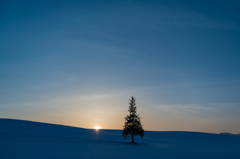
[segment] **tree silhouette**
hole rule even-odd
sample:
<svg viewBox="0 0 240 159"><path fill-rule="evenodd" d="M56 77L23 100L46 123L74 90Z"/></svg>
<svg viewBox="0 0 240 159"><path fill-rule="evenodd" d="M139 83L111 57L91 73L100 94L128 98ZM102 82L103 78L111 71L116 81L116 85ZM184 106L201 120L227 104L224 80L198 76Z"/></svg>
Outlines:
<svg viewBox="0 0 240 159"><path fill-rule="evenodd" d="M129 109L130 114L125 117L125 121L126 119L123 130L122 135L125 139L129 137L130 135L132 139L132 143L134 143L134 136L136 136L140 135L142 139L144 135L144 129L142 127L139 115L137 114L136 113L136 107L135 98L133 97L131 97L129 104L130 104Z"/></svg>

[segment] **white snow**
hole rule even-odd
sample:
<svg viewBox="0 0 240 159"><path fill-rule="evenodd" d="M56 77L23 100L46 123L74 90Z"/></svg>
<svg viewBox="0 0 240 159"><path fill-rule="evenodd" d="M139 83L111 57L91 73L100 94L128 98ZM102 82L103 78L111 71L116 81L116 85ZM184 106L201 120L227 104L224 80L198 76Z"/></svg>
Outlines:
<svg viewBox="0 0 240 159"><path fill-rule="evenodd" d="M87 129L58 125L10 119L0 119L0 159L82 159L86 158L93 159L102 159L143 158L176 159L240 159L240 136L229 136L216 134L193 132L179 132L145 131L145 135L143 139L139 137L136 138L136 144L132 144L130 138L125 140L121 135L122 131L120 130L99 130Z"/></svg>

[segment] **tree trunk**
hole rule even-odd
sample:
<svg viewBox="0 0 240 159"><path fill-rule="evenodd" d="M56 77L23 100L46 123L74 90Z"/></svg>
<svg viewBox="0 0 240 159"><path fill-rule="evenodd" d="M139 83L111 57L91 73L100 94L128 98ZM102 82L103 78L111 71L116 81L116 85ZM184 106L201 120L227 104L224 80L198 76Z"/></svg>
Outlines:
<svg viewBox="0 0 240 159"><path fill-rule="evenodd" d="M132 143L134 143L134 135L132 135Z"/></svg>

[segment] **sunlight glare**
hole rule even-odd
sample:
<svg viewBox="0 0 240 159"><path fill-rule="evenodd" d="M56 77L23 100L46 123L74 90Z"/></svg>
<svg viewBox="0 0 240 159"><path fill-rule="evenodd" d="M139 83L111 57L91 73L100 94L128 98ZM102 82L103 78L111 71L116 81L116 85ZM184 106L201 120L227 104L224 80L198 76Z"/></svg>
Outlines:
<svg viewBox="0 0 240 159"><path fill-rule="evenodd" d="M98 126L95 126L94 129L97 130L102 129Z"/></svg>

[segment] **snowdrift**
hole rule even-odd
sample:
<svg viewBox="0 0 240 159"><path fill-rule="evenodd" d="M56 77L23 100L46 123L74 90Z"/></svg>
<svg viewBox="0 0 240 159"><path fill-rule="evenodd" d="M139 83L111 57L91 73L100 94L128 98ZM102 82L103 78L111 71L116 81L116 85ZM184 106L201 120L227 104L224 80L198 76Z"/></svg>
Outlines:
<svg viewBox="0 0 240 159"><path fill-rule="evenodd" d="M122 130L97 130L79 128L67 126L28 121L11 119L0 119L0 159L72 159L83 158L96 159L94 158L102 159L115 158L113 159L128 158L150 158L173 159L232 159L240 159L240 136L229 136L216 134L193 132L166 132L146 131L143 139L137 137L135 141L138 143L134 144L131 144L131 139L126 140L121 136Z"/></svg>

